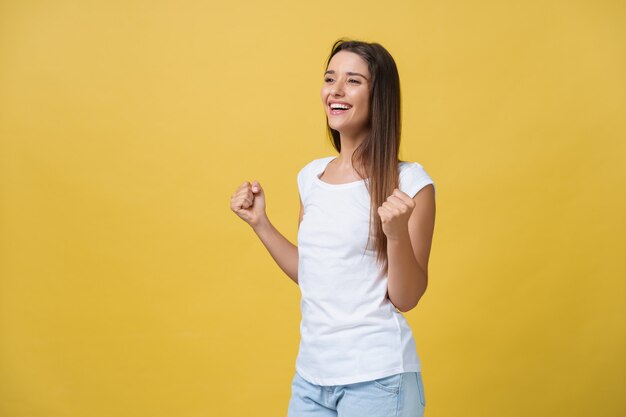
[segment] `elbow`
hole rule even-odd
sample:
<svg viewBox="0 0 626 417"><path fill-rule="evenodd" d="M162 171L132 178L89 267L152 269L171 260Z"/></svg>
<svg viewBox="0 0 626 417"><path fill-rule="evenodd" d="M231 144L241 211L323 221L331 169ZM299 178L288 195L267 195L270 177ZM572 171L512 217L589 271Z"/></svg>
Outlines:
<svg viewBox="0 0 626 417"><path fill-rule="evenodd" d="M407 303L396 305L396 307L400 312L405 313L410 311L416 307L421 299L425 291L420 294L413 300Z"/></svg>
<svg viewBox="0 0 626 417"><path fill-rule="evenodd" d="M396 306L396 307L400 312L405 313L410 311L417 306L417 303L413 303L409 305L400 306Z"/></svg>
<svg viewBox="0 0 626 417"><path fill-rule="evenodd" d="M399 303L393 303L394 306L401 312L405 313L413 309L417 304L417 300L403 300L403 302Z"/></svg>

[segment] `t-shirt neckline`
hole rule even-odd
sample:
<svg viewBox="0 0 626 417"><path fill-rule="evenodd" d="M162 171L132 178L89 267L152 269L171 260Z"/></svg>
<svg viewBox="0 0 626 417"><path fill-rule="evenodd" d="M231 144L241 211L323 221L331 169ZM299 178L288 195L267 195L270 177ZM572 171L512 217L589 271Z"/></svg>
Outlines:
<svg viewBox="0 0 626 417"><path fill-rule="evenodd" d="M327 183L318 177L325 172L327 165L334 160L339 157L330 157L327 161L321 165L319 169L314 173L314 179L317 183L323 187L331 189L344 188L348 188L358 186L364 184L364 182L368 180L367 178L346 183L336 184Z"/></svg>

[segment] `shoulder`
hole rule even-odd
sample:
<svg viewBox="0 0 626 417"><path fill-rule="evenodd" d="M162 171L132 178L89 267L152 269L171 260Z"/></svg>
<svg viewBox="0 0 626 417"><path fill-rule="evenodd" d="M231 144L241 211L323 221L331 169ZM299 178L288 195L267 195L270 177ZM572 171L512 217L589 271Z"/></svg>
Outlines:
<svg viewBox="0 0 626 417"><path fill-rule="evenodd" d="M327 157L322 157L314 159L307 163L299 170L298 175L303 175L311 172L315 170L319 167L323 166L335 157L333 156L325 156Z"/></svg>
<svg viewBox="0 0 626 417"><path fill-rule="evenodd" d="M400 161L398 165L400 174L401 173L406 172L415 172L419 171L424 170L424 167L419 163L415 161Z"/></svg>
<svg viewBox="0 0 626 417"><path fill-rule="evenodd" d="M322 157L314 159L307 163L304 167L311 167L315 166L322 165L329 162L333 159L337 157L334 156L324 156L326 157Z"/></svg>
<svg viewBox="0 0 626 417"><path fill-rule="evenodd" d="M323 170L325 165L332 160L335 156L328 156L314 159L307 163L298 171L297 176L297 181L299 189L301 196L305 197L311 185L314 181L314 175L315 175Z"/></svg>
<svg viewBox="0 0 626 417"><path fill-rule="evenodd" d="M425 169L423 165L418 162L414 161L401 161L398 165L398 170L401 177L412 176L419 176L423 177L425 176L429 176Z"/></svg>
<svg viewBox="0 0 626 417"><path fill-rule="evenodd" d="M420 190L427 185L432 184L434 188L434 182L423 166L423 165L415 161L403 161L399 163L399 171L400 189L412 197Z"/></svg>

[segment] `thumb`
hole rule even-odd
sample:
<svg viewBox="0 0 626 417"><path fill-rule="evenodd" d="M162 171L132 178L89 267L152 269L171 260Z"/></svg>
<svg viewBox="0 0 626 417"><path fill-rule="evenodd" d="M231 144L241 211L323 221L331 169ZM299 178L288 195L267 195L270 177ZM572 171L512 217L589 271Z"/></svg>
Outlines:
<svg viewBox="0 0 626 417"><path fill-rule="evenodd" d="M261 191L262 189L258 181L254 181L252 184L252 191L256 193L257 192Z"/></svg>

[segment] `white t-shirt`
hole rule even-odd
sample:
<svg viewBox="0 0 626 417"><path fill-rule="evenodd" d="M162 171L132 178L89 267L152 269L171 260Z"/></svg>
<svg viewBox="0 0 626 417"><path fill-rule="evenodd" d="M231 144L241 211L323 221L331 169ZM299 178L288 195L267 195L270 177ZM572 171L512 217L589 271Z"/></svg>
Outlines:
<svg viewBox="0 0 626 417"><path fill-rule="evenodd" d="M331 156L313 160L302 168L297 175L298 186L304 209L304 215L298 230L298 282L301 293L301 339L295 369L305 380L318 385L341 385L366 381L404 372L422 371L411 329L402 313L398 311L387 297L387 275L381 275L376 262L372 236L369 249L365 250L368 235L370 199L365 183L367 179L341 184L330 184L318 178L329 162L337 157ZM418 162L399 162L400 189L412 198L419 190L433 181Z"/></svg>

